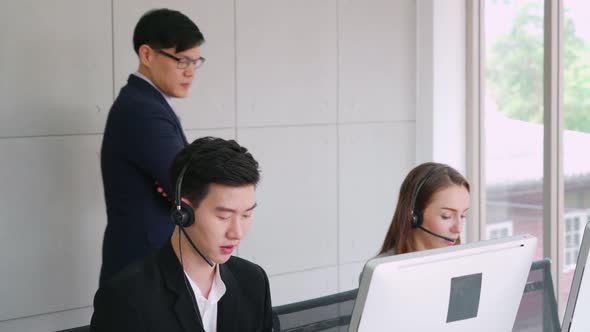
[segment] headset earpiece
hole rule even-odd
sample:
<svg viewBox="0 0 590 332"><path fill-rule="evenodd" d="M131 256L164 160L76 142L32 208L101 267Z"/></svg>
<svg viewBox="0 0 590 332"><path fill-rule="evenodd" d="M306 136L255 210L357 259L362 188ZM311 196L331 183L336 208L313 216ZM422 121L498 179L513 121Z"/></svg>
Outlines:
<svg viewBox="0 0 590 332"><path fill-rule="evenodd" d="M179 209L177 205L171 212L171 218L174 224L183 227L189 227L194 224L194 209L188 204L182 201L181 200Z"/></svg>
<svg viewBox="0 0 590 332"><path fill-rule="evenodd" d="M182 195L181 189L183 178L188 168L189 162L183 166L180 172L177 179L175 189L174 206L171 212L170 216L173 223L181 227L188 227L194 224L194 209L188 204L182 201L181 193Z"/></svg>
<svg viewBox="0 0 590 332"><path fill-rule="evenodd" d="M415 209L412 213L412 228L417 228L421 226L423 222L423 217L421 211L415 211Z"/></svg>

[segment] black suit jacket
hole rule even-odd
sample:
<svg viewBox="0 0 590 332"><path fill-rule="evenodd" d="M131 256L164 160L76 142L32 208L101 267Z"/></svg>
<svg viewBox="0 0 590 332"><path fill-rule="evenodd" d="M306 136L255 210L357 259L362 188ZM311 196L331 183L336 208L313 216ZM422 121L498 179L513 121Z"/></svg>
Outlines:
<svg viewBox="0 0 590 332"><path fill-rule="evenodd" d="M112 279L99 289L94 300L94 312L91 323L91 332L143 331L150 332L203 331L191 299L192 289L188 290L183 279L184 273L169 241L158 253L141 262L134 264ZM227 290L218 303L217 332L249 332L253 331L264 332L272 332L272 311L268 278L264 270L258 265L237 257L231 257L228 262L219 266L221 276Z"/></svg>
<svg viewBox="0 0 590 332"><path fill-rule="evenodd" d="M187 143L179 120L162 94L146 81L134 75L130 75L127 84L121 90L110 110L105 128L101 150L101 167L108 220L103 243L103 259L101 271L101 284L133 261L143 258L162 246L170 236L174 227L169 217L171 202L157 192L155 182L159 181L168 195L173 193L169 177L169 168L177 153L185 147Z"/></svg>

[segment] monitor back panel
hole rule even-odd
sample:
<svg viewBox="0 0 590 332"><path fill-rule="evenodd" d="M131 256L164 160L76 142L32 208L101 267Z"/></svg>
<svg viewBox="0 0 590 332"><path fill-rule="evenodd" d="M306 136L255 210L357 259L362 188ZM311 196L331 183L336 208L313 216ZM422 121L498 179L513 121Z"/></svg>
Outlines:
<svg viewBox="0 0 590 332"><path fill-rule="evenodd" d="M500 240L486 241L455 247L446 248L376 259L366 265L351 323L351 331L387 331L393 329L403 331L494 331L511 331L531 264L536 244L536 238L528 236L510 240Z"/></svg>

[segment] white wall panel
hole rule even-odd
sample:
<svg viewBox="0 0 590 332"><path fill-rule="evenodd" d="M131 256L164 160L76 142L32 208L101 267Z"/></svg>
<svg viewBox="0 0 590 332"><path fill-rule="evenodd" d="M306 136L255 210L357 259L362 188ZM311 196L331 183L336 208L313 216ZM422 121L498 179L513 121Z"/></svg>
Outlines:
<svg viewBox="0 0 590 332"><path fill-rule="evenodd" d="M413 120L415 109L416 35L415 30L416 14L415 1L411 0L340 0L339 5L339 54L340 114L339 118L340 122Z"/></svg>
<svg viewBox="0 0 590 332"><path fill-rule="evenodd" d="M254 215L254 220L249 234L242 243L240 250L240 256L258 263L270 274L284 273L331 265L335 265L337 254L337 229L336 144L336 129L332 126L309 127L268 128L256 129L239 129L238 138L241 144L250 149L260 164L262 178L257 193L258 206Z"/></svg>
<svg viewBox="0 0 590 332"><path fill-rule="evenodd" d="M291 1L252 0L248 1L237 1L237 75L238 125L243 126L284 125L319 123L334 123L336 119L337 61L337 17L335 0L309 0Z"/></svg>
<svg viewBox="0 0 590 332"><path fill-rule="evenodd" d="M85 307L83 308L64 311L48 314L23 318L14 320L0 321L0 332L18 332L22 331L31 332L37 332L58 331L88 325L90 321L93 310L92 307Z"/></svg>
<svg viewBox="0 0 590 332"><path fill-rule="evenodd" d="M97 133L103 130L108 108L112 102L112 70L111 13L110 1L71 0L49 1L22 0L18 1L1 1L0 6L0 74L0 97L2 104L0 115L0 137L51 135L79 133Z"/></svg>
<svg viewBox="0 0 590 332"><path fill-rule="evenodd" d="M214 1L196 0L114 0L114 42L115 56L114 60L115 80L115 94L126 83L128 75L138 69L138 60L133 48L133 31L139 19L146 11L156 8L167 8L181 11L195 22L203 34L206 41L201 48L201 55L207 59L205 64L197 71L188 98L174 100L175 108L184 120L183 125L185 129L230 127L234 125L235 113L235 67L234 4L233 0L220 0Z"/></svg>
<svg viewBox="0 0 590 332"><path fill-rule="evenodd" d="M366 261L351 263L340 265L339 270L339 292L351 290L359 287L360 279L361 274Z"/></svg>
<svg viewBox="0 0 590 332"><path fill-rule="evenodd" d="M448 164L464 174L466 173L466 150L465 146L466 136L466 51L466 40L464 31L466 26L466 8L464 0L446 0L444 4L439 1L433 1L435 13L434 20L433 54L431 55L434 62L433 85L433 108L430 115L433 119L432 145L433 153L432 160Z"/></svg>
<svg viewBox="0 0 590 332"><path fill-rule="evenodd" d="M340 245L339 252L341 264L365 260L377 254L384 238L394 212L401 183L407 173L413 167L414 153L414 125L410 123L395 123L391 124L375 124L343 125L340 129L340 176L339 180L340 196L340 218L339 227Z"/></svg>
<svg viewBox="0 0 590 332"><path fill-rule="evenodd" d="M275 276L270 276L269 280L271 288L272 305L276 306L301 301L337 293L337 268L333 266L294 273Z"/></svg>
<svg viewBox="0 0 590 332"><path fill-rule="evenodd" d="M0 320L83 307L90 305L97 287L101 258L102 237L106 223L106 216L99 165L100 136L67 136L0 140L0 156L4 156L0 181L5 189L0 192L0 273L3 281L0 285Z"/></svg>

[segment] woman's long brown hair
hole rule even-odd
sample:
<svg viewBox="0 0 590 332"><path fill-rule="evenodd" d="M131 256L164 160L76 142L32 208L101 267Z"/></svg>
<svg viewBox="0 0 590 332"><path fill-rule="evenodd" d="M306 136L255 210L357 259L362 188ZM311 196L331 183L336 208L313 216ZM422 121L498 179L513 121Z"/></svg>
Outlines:
<svg viewBox="0 0 590 332"><path fill-rule="evenodd" d="M432 170L437 168L422 185L416 199L414 208L419 211L423 211L430 202L435 193L454 185L463 186L469 193L470 189L468 181L457 171L453 168L447 165L438 163L429 162L418 165L410 171L401 185L396 208L389 228L379 254L384 254L393 249L396 254L400 254L415 251L412 233L416 230L412 228L412 197L420 181ZM457 244L461 243L459 238Z"/></svg>

